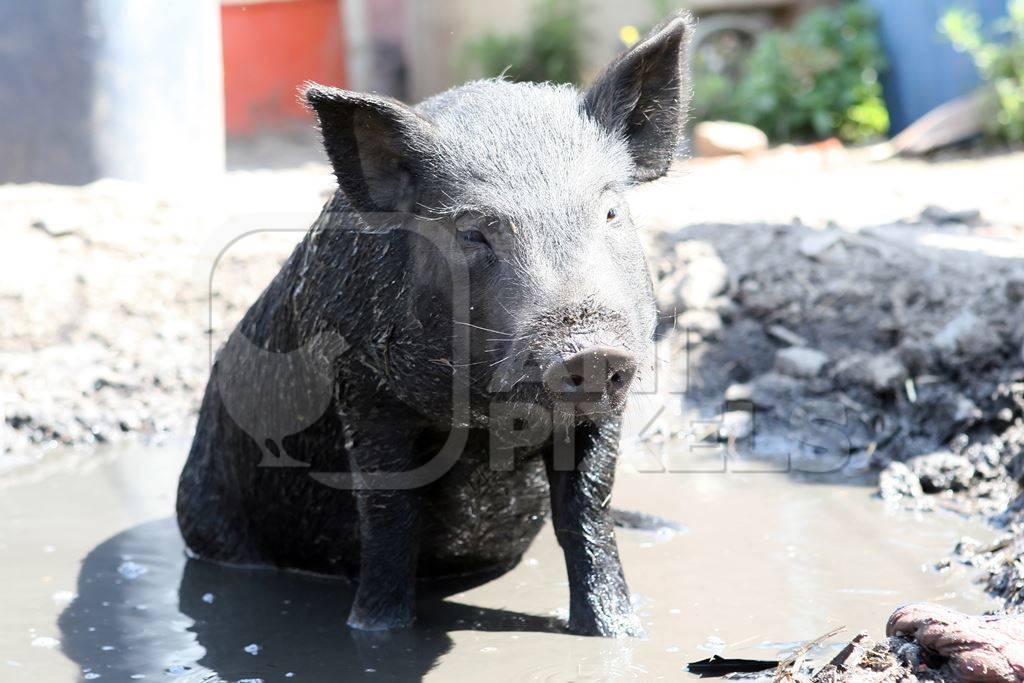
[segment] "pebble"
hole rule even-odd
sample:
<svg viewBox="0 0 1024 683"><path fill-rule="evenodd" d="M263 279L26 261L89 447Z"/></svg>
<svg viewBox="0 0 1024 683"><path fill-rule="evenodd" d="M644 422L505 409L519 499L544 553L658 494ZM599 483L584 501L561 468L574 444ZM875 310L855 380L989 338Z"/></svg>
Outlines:
<svg viewBox="0 0 1024 683"><path fill-rule="evenodd" d="M733 438L739 440L746 439L753 433L754 425L753 415L749 411L736 410L725 412L722 417L722 421L721 430L724 436Z"/></svg>
<svg viewBox="0 0 1024 683"><path fill-rule="evenodd" d="M1000 351L1002 342L998 334L988 323L969 311L963 311L951 320L934 336L932 341L948 364L955 365L959 356L966 360L989 360Z"/></svg>
<svg viewBox="0 0 1024 683"><path fill-rule="evenodd" d="M677 320L677 328L696 332L706 339L713 338L721 331L723 324L721 317L715 311L701 310L694 309L686 311L679 316Z"/></svg>
<svg viewBox="0 0 1024 683"><path fill-rule="evenodd" d="M804 347L791 347L777 351L775 359L775 370L782 374L798 378L813 378L818 376L829 360L827 354L815 349Z"/></svg>
<svg viewBox="0 0 1024 683"><path fill-rule="evenodd" d="M921 219L927 222L941 224L957 223L970 225L978 222L981 218L981 212L976 209L951 210L935 205L930 205L921 212Z"/></svg>
<svg viewBox="0 0 1024 683"><path fill-rule="evenodd" d="M818 258L841 240L843 235L839 230L826 230L811 233L800 241L798 248L801 254L809 258Z"/></svg>
<svg viewBox="0 0 1024 683"><path fill-rule="evenodd" d="M908 376L907 370L897 357L891 353L887 353L872 358L865 368L868 379L872 388L879 392L896 389L901 386Z"/></svg>

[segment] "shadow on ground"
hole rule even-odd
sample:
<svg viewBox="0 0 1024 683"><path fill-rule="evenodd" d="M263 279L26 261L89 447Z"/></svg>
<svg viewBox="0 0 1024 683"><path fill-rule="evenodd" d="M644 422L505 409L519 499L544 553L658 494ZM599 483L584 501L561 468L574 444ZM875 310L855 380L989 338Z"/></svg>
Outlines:
<svg viewBox="0 0 1024 683"><path fill-rule="evenodd" d="M561 627L557 619L463 605L444 598L495 577L475 577L474 581L432 583L420 589L419 620L414 630L392 633L366 633L349 630L344 623L351 600L351 589L346 581L273 570L227 567L187 558L174 519L166 518L132 527L97 546L84 560L78 579L77 597L59 617L64 653L81 667L83 679L125 680L173 676L179 681L240 680L301 680L417 680L427 673L454 644L449 632L457 630L559 632Z"/></svg>

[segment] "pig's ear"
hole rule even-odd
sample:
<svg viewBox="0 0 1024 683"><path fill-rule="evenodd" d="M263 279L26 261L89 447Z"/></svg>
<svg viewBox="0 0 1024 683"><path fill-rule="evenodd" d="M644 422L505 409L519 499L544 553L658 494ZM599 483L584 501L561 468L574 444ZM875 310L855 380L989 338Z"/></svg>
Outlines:
<svg viewBox="0 0 1024 683"><path fill-rule="evenodd" d="M357 211L409 211L414 203L417 180L425 173L431 139L434 133L433 124L402 103L387 97L352 92L311 83L305 86L302 96L318 117L324 146L340 187Z"/></svg>
<svg viewBox="0 0 1024 683"><path fill-rule="evenodd" d="M692 18L688 13L680 13L663 24L612 63L597 77L584 96L584 105L588 114L609 130L624 136L636 166L636 178L644 182L664 175L672 161L688 108L690 95L686 55L693 25Z"/></svg>

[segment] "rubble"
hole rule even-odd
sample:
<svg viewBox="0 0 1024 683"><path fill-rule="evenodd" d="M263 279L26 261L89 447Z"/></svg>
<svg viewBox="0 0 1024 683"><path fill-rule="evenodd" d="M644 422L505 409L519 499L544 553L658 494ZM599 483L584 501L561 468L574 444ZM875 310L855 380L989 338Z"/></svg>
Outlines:
<svg viewBox="0 0 1024 683"><path fill-rule="evenodd" d="M756 432L736 446L756 458L790 457L801 471L849 474L878 471L881 497L922 511L938 507L993 516L1015 540L1024 535L1024 511L1006 508L1021 491L1024 467L1024 284L1024 258L1009 257L1016 243L993 241L988 250L979 252L976 232L988 229L971 215L943 216L943 223L926 223L934 211L912 224L894 224L859 230L834 225L822 231L795 222L786 224L693 225L660 235L660 252L724 263L725 273L715 270L715 289L728 282L723 295L703 298L701 310L718 312L723 325L710 337L697 339L688 349L690 401L713 405L751 401ZM1024 607L1021 563L1004 553L989 553L987 583L992 592L1004 598L1008 609ZM745 434L745 420L726 404L731 426L724 433ZM670 282L679 276L672 263L661 263L661 276Z"/></svg>

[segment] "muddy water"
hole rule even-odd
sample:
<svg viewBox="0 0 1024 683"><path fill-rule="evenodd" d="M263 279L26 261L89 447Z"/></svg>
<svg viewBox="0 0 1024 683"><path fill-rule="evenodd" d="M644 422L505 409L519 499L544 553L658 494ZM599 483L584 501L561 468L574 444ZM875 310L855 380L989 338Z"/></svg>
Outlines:
<svg viewBox="0 0 1024 683"><path fill-rule="evenodd" d="M545 530L516 570L475 587L434 586L423 595L416 630L392 635L353 634L343 625L350 593L340 582L274 571L230 569L186 560L171 516L175 481L184 446L86 456L58 455L0 477L0 680L36 683L85 680L269 681L386 680L537 680L676 679L683 675L686 663L719 652L738 657L774 657L839 625L879 633L890 610L906 600L932 600L975 612L995 606L957 570L939 574L928 568L964 534L988 538L983 527L943 513L921 516L888 510L866 487L817 483L769 473L640 474L625 467L617 484L616 505L679 519L687 530L671 535L622 530L619 535L626 571L650 637L643 641L577 638L557 631L568 598L564 572L551 529Z"/></svg>

